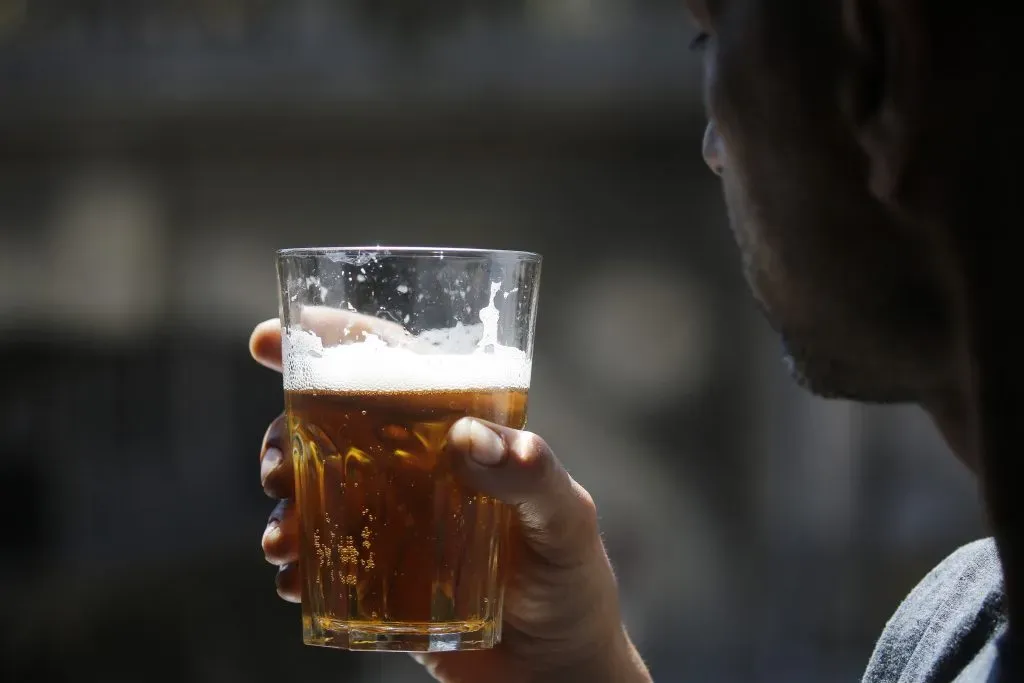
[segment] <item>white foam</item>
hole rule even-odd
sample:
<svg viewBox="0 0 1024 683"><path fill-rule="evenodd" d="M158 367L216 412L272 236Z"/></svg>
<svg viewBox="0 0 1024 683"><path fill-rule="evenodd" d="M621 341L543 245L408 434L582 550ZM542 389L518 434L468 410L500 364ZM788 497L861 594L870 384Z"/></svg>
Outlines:
<svg viewBox="0 0 1024 683"><path fill-rule="evenodd" d="M497 339L499 311L495 305L495 298L501 287L501 282L491 282L489 305L479 311L480 324L466 325L459 323L451 328L423 331L418 336L402 339L402 346L392 346L373 334L365 334L363 341L326 347L315 333L295 327L286 330L282 340L285 389L293 391L310 390L387 393L498 389L529 389L532 364L526 354L518 349L499 345Z"/></svg>
<svg viewBox="0 0 1024 683"><path fill-rule="evenodd" d="M446 349L423 349L423 353L408 347L394 347L369 334L364 341L325 348L317 334L293 327L283 337L283 348L285 389L293 391L312 390L385 393L499 389L529 389L531 363L524 352L514 348L496 345L476 349L469 353L445 353Z"/></svg>

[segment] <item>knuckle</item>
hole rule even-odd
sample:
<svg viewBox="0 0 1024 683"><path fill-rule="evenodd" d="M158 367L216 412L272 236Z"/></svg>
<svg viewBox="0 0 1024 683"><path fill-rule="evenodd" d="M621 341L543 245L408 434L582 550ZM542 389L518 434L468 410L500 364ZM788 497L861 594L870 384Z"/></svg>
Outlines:
<svg viewBox="0 0 1024 683"><path fill-rule="evenodd" d="M276 522L280 523L288 512L292 502L288 499L281 499L275 506L269 518L268 522Z"/></svg>
<svg viewBox="0 0 1024 683"><path fill-rule="evenodd" d="M285 565L280 567L275 576L275 584L279 591L286 586L291 569L291 565Z"/></svg>
<svg viewBox="0 0 1024 683"><path fill-rule="evenodd" d="M262 487L265 495L272 499L277 499L281 498L279 488L272 475L264 480Z"/></svg>
<svg viewBox="0 0 1024 683"><path fill-rule="evenodd" d="M538 457L544 457L552 455L550 449L546 441L539 435L533 432L527 431L521 431L518 439L523 446L524 451L535 454Z"/></svg>
<svg viewBox="0 0 1024 683"><path fill-rule="evenodd" d="M271 525L265 532L261 540L261 546L265 556L269 559L279 556L281 540L281 531L279 525Z"/></svg>
<svg viewBox="0 0 1024 683"><path fill-rule="evenodd" d="M519 433L511 449L517 460L520 467L540 479L548 476L556 470L557 461L553 453L544 439L535 433L525 431Z"/></svg>
<svg viewBox="0 0 1024 683"><path fill-rule="evenodd" d="M591 540L600 538L600 526L598 514L596 506L588 495L588 500L580 502L580 511L577 517L574 533L582 539L589 539Z"/></svg>
<svg viewBox="0 0 1024 683"><path fill-rule="evenodd" d="M292 602L299 602L301 598L301 589L299 582L298 568L296 563L291 563L280 568L275 577L275 586L278 596L287 601Z"/></svg>
<svg viewBox="0 0 1024 683"><path fill-rule="evenodd" d="M285 486L274 483L269 483L263 487L263 491L268 498L277 500L284 498L289 494Z"/></svg>
<svg viewBox="0 0 1024 683"><path fill-rule="evenodd" d="M293 547L295 531L292 523L290 501L286 499L279 502L271 514L261 540L261 546L267 561L276 564L288 557Z"/></svg>
<svg viewBox="0 0 1024 683"><path fill-rule="evenodd" d="M600 536L597 508L590 494L584 489L570 479L572 494L562 498L563 502L547 519L542 532L544 545L547 546L549 558L558 565L571 566L590 557L590 550L597 546Z"/></svg>
<svg viewBox="0 0 1024 683"><path fill-rule="evenodd" d="M270 472L263 480L262 485L264 493L269 497L273 499L288 499L291 494L291 490L294 483L292 479L292 471L285 466L281 466Z"/></svg>
<svg viewBox="0 0 1024 683"><path fill-rule="evenodd" d="M580 518L582 522L596 529L598 525L598 512L596 503L590 493L584 488L574 481L572 483L577 500L580 513Z"/></svg>
<svg viewBox="0 0 1024 683"><path fill-rule="evenodd" d="M571 509L564 517L564 532L567 537L579 540L592 538L598 535L599 526L597 508L592 496L584 489L572 481L573 493Z"/></svg>
<svg viewBox="0 0 1024 683"><path fill-rule="evenodd" d="M268 427L264 435L262 447L263 450L272 446L282 450L282 445L285 431L284 426L285 415L282 413L273 420Z"/></svg>
<svg viewBox="0 0 1024 683"><path fill-rule="evenodd" d="M600 538L598 514L596 505L591 495L574 481L572 482L573 494L571 508L563 518L561 533L565 543L570 544L579 549L591 547L593 541Z"/></svg>

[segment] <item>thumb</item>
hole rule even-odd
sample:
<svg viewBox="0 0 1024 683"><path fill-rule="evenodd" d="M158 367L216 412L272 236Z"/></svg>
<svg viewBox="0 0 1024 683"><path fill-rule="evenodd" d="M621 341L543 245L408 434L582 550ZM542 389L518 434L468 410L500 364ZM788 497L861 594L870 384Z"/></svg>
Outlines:
<svg viewBox="0 0 1024 683"><path fill-rule="evenodd" d="M456 469L469 488L514 506L525 542L545 560L556 565L576 565L593 551L601 547L595 506L590 494L572 479L543 439L533 433L517 430L474 418L462 418L450 429L446 449Z"/></svg>

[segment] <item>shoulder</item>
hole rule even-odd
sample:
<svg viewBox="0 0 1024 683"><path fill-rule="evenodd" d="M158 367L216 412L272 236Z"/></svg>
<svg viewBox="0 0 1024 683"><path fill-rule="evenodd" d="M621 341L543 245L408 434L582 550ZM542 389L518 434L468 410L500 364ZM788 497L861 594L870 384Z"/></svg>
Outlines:
<svg viewBox="0 0 1024 683"><path fill-rule="evenodd" d="M951 680L974 659L1005 625L1001 566L993 539L982 539L959 548L936 567L913 589L888 622L876 646L864 678L864 683L881 683L887 681L914 681Z"/></svg>

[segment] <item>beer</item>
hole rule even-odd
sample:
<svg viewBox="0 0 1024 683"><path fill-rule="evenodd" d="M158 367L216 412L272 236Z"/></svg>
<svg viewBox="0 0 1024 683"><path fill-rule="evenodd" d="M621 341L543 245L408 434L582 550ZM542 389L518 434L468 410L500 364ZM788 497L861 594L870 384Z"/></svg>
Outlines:
<svg viewBox="0 0 1024 683"><path fill-rule="evenodd" d="M473 416L515 428L525 426L527 401L522 359L483 354L460 356L422 356L356 344L328 349L335 357L307 356L304 371L290 373L304 382L286 384L286 408L296 475L296 499L301 521L300 569L303 583L303 621L306 643L358 649L434 650L491 647L500 636L502 585L499 568L507 534L509 511L503 504L463 487L444 448L448 431L463 416Z"/></svg>

